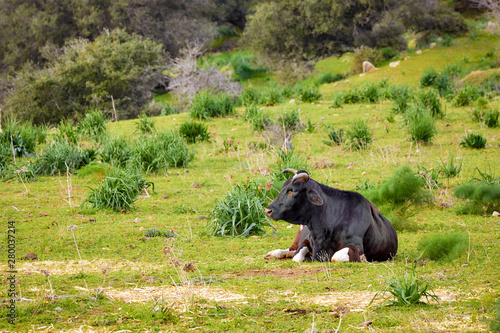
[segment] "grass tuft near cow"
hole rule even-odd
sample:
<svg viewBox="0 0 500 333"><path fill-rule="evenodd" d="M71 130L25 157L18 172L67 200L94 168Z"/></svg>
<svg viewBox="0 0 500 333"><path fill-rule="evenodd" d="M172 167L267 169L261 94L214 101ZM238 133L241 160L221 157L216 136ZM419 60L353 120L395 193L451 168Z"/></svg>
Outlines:
<svg viewBox="0 0 500 333"><path fill-rule="evenodd" d="M273 220L283 220L289 223L300 225L297 235L291 247L287 250L274 250L265 255L265 259L280 258L291 258L298 263L306 260L350 262L361 262L365 257L367 261L383 261L391 259L396 255L398 244L397 234L393 226L372 203L359 193L332 188L314 181L305 170L286 169L281 172L295 174L285 182L278 196L265 210L266 215Z"/></svg>

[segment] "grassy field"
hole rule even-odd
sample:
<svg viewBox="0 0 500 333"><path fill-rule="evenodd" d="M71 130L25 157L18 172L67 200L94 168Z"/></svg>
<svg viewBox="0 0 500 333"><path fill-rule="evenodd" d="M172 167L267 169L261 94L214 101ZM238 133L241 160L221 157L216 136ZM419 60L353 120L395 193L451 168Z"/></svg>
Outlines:
<svg viewBox="0 0 500 333"><path fill-rule="evenodd" d="M293 137L294 151L306 160L311 177L320 182L344 190L354 190L362 183L379 184L401 166L435 168L453 158L464 166L457 177L440 179L441 187L430 191L436 197L432 204L412 207L407 222L414 227L398 231L399 252L393 261L381 263L296 263L292 261L265 261L262 256L272 250L290 247L297 229L282 221L274 222L265 235L246 238L215 238L204 233L212 209L234 185L253 180L266 184L277 160L276 150L250 150L249 143L266 141L244 121L245 108L238 108L235 115L206 122L212 135L212 141L190 145L195 156L187 167L143 176L148 181L154 182L155 190L148 189L135 204L137 209L125 213L79 208L90 190L100 185L108 166L100 164L86 166L76 174L42 177L36 182L24 184L17 181L3 182L0 191L0 216L6 231L9 221L15 221L18 281L16 287L21 299L17 304L17 322L14 327L5 321L8 283L5 279L0 292L4 305L1 309L0 329L8 331L79 331L256 332L303 332L314 325L321 332L356 332L362 322L371 321L371 329L382 332L475 332L488 330L495 315L494 303L500 292L500 217L456 214L462 203L452 195L453 189L477 175L476 168L500 177L500 127L488 128L470 119L470 107L454 107L447 100L441 100L447 116L436 121L437 134L431 144L416 144L410 140L399 115L389 123L392 102L363 103L331 108L331 98L339 91L385 78L391 83L403 83L416 87L423 71L430 66L438 69L467 57L472 63L491 49L499 53L500 37L485 35L475 41L456 39L452 46L425 49L420 56L409 52L410 58L394 69L384 65L379 71L361 77L354 76L336 86L329 84L320 87L324 97L315 104L288 103L263 109L273 119L286 110L297 108L303 121L315 124L312 132L303 131ZM387 288L388 281L399 276L419 258L418 243L425 236L463 230L471 238L467 250L453 261L426 261L416 267L417 276L429 281L439 300L406 307L384 307L380 297L368 306L376 293ZM328 125L346 128L357 119L367 120L374 139L369 149L357 151L326 145ZM156 130L176 129L189 118L188 112L154 118ZM135 120L107 124L109 133L136 140ZM467 149L460 146L461 138L470 131L483 135L488 141L485 149ZM317 65L317 70L339 72L343 59L327 59ZM177 238L145 237L149 228L176 232ZM0 251L2 258L2 276L7 277L7 239L5 235ZM20 260L28 252L36 253L38 260ZM499 110L500 101L493 100L490 105ZM228 138L233 139L232 148L223 145Z"/></svg>

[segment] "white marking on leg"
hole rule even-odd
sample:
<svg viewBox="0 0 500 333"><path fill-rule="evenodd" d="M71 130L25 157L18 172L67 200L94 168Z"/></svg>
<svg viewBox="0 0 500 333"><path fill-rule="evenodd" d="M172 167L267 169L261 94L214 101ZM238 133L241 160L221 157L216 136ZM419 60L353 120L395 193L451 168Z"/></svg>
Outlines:
<svg viewBox="0 0 500 333"><path fill-rule="evenodd" d="M292 260L298 263L300 263L304 261L305 257L309 252L309 250L307 247L303 247L293 258Z"/></svg>
<svg viewBox="0 0 500 333"><path fill-rule="evenodd" d="M349 254L348 256L349 248L347 247L336 252L332 257L331 261L334 262L349 262Z"/></svg>
<svg viewBox="0 0 500 333"><path fill-rule="evenodd" d="M286 257L286 255L289 251L290 250L286 250L276 249L264 255L264 259L282 259Z"/></svg>

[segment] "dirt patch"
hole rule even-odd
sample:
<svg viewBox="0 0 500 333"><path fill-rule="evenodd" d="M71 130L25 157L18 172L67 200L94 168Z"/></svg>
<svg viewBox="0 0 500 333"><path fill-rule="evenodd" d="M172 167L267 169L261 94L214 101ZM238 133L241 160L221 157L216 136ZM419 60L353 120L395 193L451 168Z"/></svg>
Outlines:
<svg viewBox="0 0 500 333"><path fill-rule="evenodd" d="M255 269L249 270L242 272L236 272L232 274L239 276L272 276L290 278L296 278L297 276L314 275L319 273L330 272L338 269L336 268L327 268L329 269L321 268L316 268L312 269L300 268L295 267L293 268L277 268L269 270L263 270Z"/></svg>
<svg viewBox="0 0 500 333"><path fill-rule="evenodd" d="M150 263L144 262L122 261L118 262L113 260L103 259L99 259L95 260L84 260L80 261L76 260L60 261L40 261L26 262L18 264L17 270L25 274L37 273L41 274L45 271L52 275L72 275L77 274L83 271L86 273L101 273L104 269L108 272L124 270L131 271L144 271L149 272L152 270L160 270L166 267L163 265L157 265Z"/></svg>
<svg viewBox="0 0 500 333"><path fill-rule="evenodd" d="M164 286L160 287L148 287L119 290L109 287L102 290L103 294L111 300L119 300L123 302L130 303L139 302L143 303L152 301L157 302L165 302L182 311L187 311L189 306L192 304L194 299L199 298L219 303L241 301L246 300L245 296L238 294L229 292L220 288L214 288L203 286Z"/></svg>

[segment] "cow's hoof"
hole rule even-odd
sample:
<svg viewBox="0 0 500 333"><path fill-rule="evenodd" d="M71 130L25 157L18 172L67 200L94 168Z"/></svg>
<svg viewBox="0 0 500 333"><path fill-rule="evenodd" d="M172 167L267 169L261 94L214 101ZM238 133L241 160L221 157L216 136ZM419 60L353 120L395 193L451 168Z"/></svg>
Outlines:
<svg viewBox="0 0 500 333"><path fill-rule="evenodd" d="M349 248L347 247L336 252L332 257L331 261L334 262L349 262Z"/></svg>
<svg viewBox="0 0 500 333"><path fill-rule="evenodd" d="M304 261L305 257L309 252L309 249L307 247L303 247L293 258L292 260L295 262L300 263Z"/></svg>
<svg viewBox="0 0 500 333"><path fill-rule="evenodd" d="M286 250L277 249L270 252L265 255L264 254L264 259L268 260L275 259L282 259L286 258L286 254L290 251Z"/></svg>

